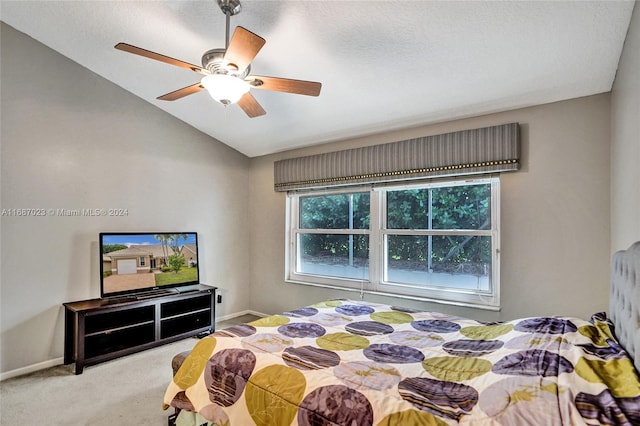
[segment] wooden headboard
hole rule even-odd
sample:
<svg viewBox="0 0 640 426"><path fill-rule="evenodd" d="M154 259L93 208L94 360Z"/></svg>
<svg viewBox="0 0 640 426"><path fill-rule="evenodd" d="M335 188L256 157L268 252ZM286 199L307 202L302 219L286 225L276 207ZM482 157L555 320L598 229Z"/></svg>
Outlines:
<svg viewBox="0 0 640 426"><path fill-rule="evenodd" d="M609 315L615 326L615 333L620 343L626 350L634 361L637 370L640 371L640 241L633 244L629 249L616 252L613 256L612 261L610 298L610 311Z"/></svg>

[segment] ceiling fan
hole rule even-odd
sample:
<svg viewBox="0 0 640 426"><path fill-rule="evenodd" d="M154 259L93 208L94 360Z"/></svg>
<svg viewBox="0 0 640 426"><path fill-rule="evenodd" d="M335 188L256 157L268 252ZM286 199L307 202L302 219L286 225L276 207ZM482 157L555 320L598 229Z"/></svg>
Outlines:
<svg viewBox="0 0 640 426"><path fill-rule="evenodd" d="M250 74L252 61L266 42L263 38L240 26L235 29L233 36L229 40L230 17L237 14L241 11L240 0L217 0L219 6L226 17L226 29L225 48L218 48L207 51L203 54L201 67L125 43L117 43L114 48L130 53L142 56L199 73L205 75L200 82L168 93L157 98L161 100L173 101L206 89L215 100L225 105L237 102L241 109L251 118L266 115L265 111L249 91L252 88L312 96L318 96L321 89L321 83L317 82L255 75Z"/></svg>

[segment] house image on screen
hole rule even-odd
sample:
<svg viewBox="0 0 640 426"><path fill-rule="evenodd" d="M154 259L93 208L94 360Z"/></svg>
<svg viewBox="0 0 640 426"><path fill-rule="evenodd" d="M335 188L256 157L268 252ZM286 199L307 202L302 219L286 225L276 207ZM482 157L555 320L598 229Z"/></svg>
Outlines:
<svg viewBox="0 0 640 426"><path fill-rule="evenodd" d="M144 273L159 269L167 263L167 258L172 252L165 253L163 249L162 245L132 245L127 248L111 252L103 255L103 271L111 271L111 275L116 275Z"/></svg>

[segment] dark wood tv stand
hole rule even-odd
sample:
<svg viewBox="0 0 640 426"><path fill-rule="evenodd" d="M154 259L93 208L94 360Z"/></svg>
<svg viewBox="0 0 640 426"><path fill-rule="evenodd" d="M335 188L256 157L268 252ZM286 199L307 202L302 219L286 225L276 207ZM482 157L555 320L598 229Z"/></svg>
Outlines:
<svg viewBox="0 0 640 426"><path fill-rule="evenodd" d="M75 374L81 374L85 366L92 365L126 355L193 336L215 332L215 287L208 288L182 293L174 293L155 295L143 295L139 298L95 299L65 303L65 332L64 361L65 365L75 362Z"/></svg>

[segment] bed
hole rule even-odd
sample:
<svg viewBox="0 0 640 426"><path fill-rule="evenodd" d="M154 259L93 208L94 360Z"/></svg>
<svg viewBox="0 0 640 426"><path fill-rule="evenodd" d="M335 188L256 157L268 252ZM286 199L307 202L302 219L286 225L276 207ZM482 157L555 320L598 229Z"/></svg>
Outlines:
<svg viewBox="0 0 640 426"><path fill-rule="evenodd" d="M612 260L610 314L596 313L588 320L560 316L527 318L488 324L454 316L362 301L342 299L325 301L222 330L200 340L189 353L176 357L175 374L165 393L164 404L179 411L177 425L210 424L237 426L260 425L437 425L460 424L485 425L594 425L599 424L640 425L640 250L640 241L628 249L615 254Z"/></svg>

